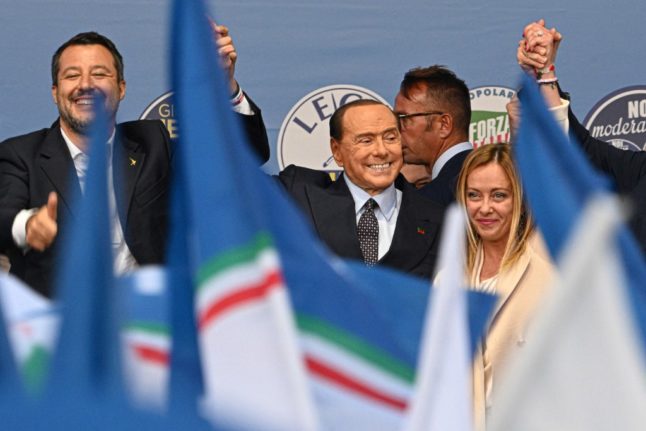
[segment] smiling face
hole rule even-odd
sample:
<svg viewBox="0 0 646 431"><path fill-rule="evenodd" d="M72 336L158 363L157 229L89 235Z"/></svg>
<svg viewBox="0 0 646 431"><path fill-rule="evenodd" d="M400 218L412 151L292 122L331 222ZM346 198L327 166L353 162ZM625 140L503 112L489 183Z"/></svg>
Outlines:
<svg viewBox="0 0 646 431"><path fill-rule="evenodd" d="M345 173L353 183L371 195L375 195L381 192L392 184L399 173L403 162L402 156L401 139L396 118L390 109L383 105L376 104L372 105L362 105L349 108L342 117L342 136L339 140L332 138L331 143L332 153L337 164L343 167Z"/></svg>
<svg viewBox="0 0 646 431"><path fill-rule="evenodd" d="M94 116L93 103L96 96L104 100L105 109L110 121L114 123L119 103L125 95L126 81L119 80L113 57L109 50L100 45L73 45L66 48L60 56L57 83L52 86L52 96L59 110L61 127L71 136L86 135Z"/></svg>
<svg viewBox="0 0 646 431"><path fill-rule="evenodd" d="M501 166L494 162L475 168L468 176L466 182L466 197L465 202L469 219L472 225L484 243L506 244L509 237L513 213L513 197L512 186L509 178Z"/></svg>

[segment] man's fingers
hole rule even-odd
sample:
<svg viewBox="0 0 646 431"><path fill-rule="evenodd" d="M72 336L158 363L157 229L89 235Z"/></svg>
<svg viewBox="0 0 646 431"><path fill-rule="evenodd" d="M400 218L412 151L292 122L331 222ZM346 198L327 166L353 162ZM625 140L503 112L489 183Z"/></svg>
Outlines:
<svg viewBox="0 0 646 431"><path fill-rule="evenodd" d="M218 53L221 57L225 58L228 57L230 58L232 54L235 54L235 49L236 48L231 45L227 45L218 49Z"/></svg>
<svg viewBox="0 0 646 431"><path fill-rule="evenodd" d="M226 45L232 46L232 38L229 36L224 36L222 37L217 37L216 41L216 45L219 49L221 47L228 46Z"/></svg>
<svg viewBox="0 0 646 431"><path fill-rule="evenodd" d="M221 37L228 36L229 32L229 30L227 26L221 25L216 25L215 29L216 31Z"/></svg>
<svg viewBox="0 0 646 431"><path fill-rule="evenodd" d="M57 203L58 205L57 194L54 192L50 192L49 197L48 195L47 210L47 214L51 220L52 219L55 222L57 219Z"/></svg>
<svg viewBox="0 0 646 431"><path fill-rule="evenodd" d="M56 211L56 200L57 198L55 194L50 194L48 204L39 209L26 223L26 236L27 244L35 250L42 251L51 245L57 234L57 221L50 216L50 211Z"/></svg>

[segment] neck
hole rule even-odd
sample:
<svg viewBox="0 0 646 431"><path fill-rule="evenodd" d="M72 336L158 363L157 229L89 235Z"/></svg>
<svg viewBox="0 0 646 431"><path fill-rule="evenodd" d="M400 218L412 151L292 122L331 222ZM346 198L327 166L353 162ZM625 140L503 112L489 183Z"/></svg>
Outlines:
<svg viewBox="0 0 646 431"><path fill-rule="evenodd" d="M60 121L60 126L72 143L84 153L87 154L90 141L90 134L80 133L69 127L69 125L62 121ZM113 122L109 127L108 134L105 141L112 135L115 126Z"/></svg>
<svg viewBox="0 0 646 431"><path fill-rule="evenodd" d="M499 272L506 249L506 242L482 242L483 250L483 264L481 272L481 278L485 279L495 275Z"/></svg>

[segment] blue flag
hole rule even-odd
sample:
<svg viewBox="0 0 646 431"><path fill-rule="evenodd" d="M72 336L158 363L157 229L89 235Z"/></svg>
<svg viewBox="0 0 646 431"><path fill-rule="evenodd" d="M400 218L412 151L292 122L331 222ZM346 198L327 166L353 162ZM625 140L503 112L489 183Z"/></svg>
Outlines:
<svg viewBox="0 0 646 431"><path fill-rule="evenodd" d="M597 173L589 164L573 137L568 138L558 126L552 115L547 109L537 86L529 77L524 76L523 89L520 95L523 116L515 146L517 161L530 207L543 234L551 254L556 261L559 257L581 215L583 208L593 195L601 193L609 193L611 184L608 179ZM644 346L646 341L646 264L633 236L625 225L620 228L616 239L621 256L624 271L628 280L628 293Z"/></svg>
<svg viewBox="0 0 646 431"><path fill-rule="evenodd" d="M72 396L89 397L102 392L118 397L123 395L116 313L117 309L116 303L113 272L107 182L107 159L110 154L106 142L110 136L105 112L101 99L97 98L96 109L89 149L90 160L85 180L84 195L75 197L76 218L69 219L61 241L61 255L57 276L56 291L63 305L61 326L58 344L53 355L51 371L46 393L68 390L75 392Z"/></svg>

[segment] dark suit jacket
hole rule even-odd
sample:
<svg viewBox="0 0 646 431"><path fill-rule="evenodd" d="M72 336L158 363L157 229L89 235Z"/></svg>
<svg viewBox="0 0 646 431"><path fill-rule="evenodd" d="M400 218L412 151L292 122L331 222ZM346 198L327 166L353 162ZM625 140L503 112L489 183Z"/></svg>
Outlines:
<svg viewBox="0 0 646 431"><path fill-rule="evenodd" d="M60 131L60 125L56 121L52 127L7 140L0 144L0 251L8 254L11 261L11 272L21 278L34 289L47 296L51 296L52 268L56 265L57 241L48 249L43 252L30 250L25 254L14 245L11 231L14 218L20 210L40 207L46 204L49 192L55 191L59 197L57 220L59 229L57 239L63 235L68 219L74 219L72 197L80 194L80 187L71 156ZM133 256L140 265L162 263L164 259L168 214L168 194L172 155L169 135L162 123L155 120L140 120L117 125L113 155L113 169L114 185L117 207L126 242ZM254 116L240 116L256 151L264 162L268 159L269 149L265 128L259 110L253 105L256 111Z"/></svg>
<svg viewBox="0 0 646 431"><path fill-rule="evenodd" d="M471 150L466 150L454 155L443 167L436 178L418 191L431 200L445 207L449 206L451 203L455 202L455 196L457 181L460 172L465 159L470 154Z"/></svg>
<svg viewBox="0 0 646 431"><path fill-rule="evenodd" d="M281 172L278 177L281 183L301 208L324 243L338 256L359 260L363 260L357 235L356 217L354 201L345 181L341 179L333 182L327 173L291 165ZM419 195L415 189L400 175L395 184L402 192L402 201L390 250L377 263L428 279L432 276L438 251L439 239L443 217L443 208Z"/></svg>
<svg viewBox="0 0 646 431"><path fill-rule="evenodd" d="M619 193L630 196L635 207L632 216L629 221L629 226L641 247L643 253L646 257L646 152L640 151L624 151L591 136L590 132L580 123L570 108L569 115L570 132L574 135L591 162L594 166L614 179ZM561 97L569 97L564 92Z"/></svg>

